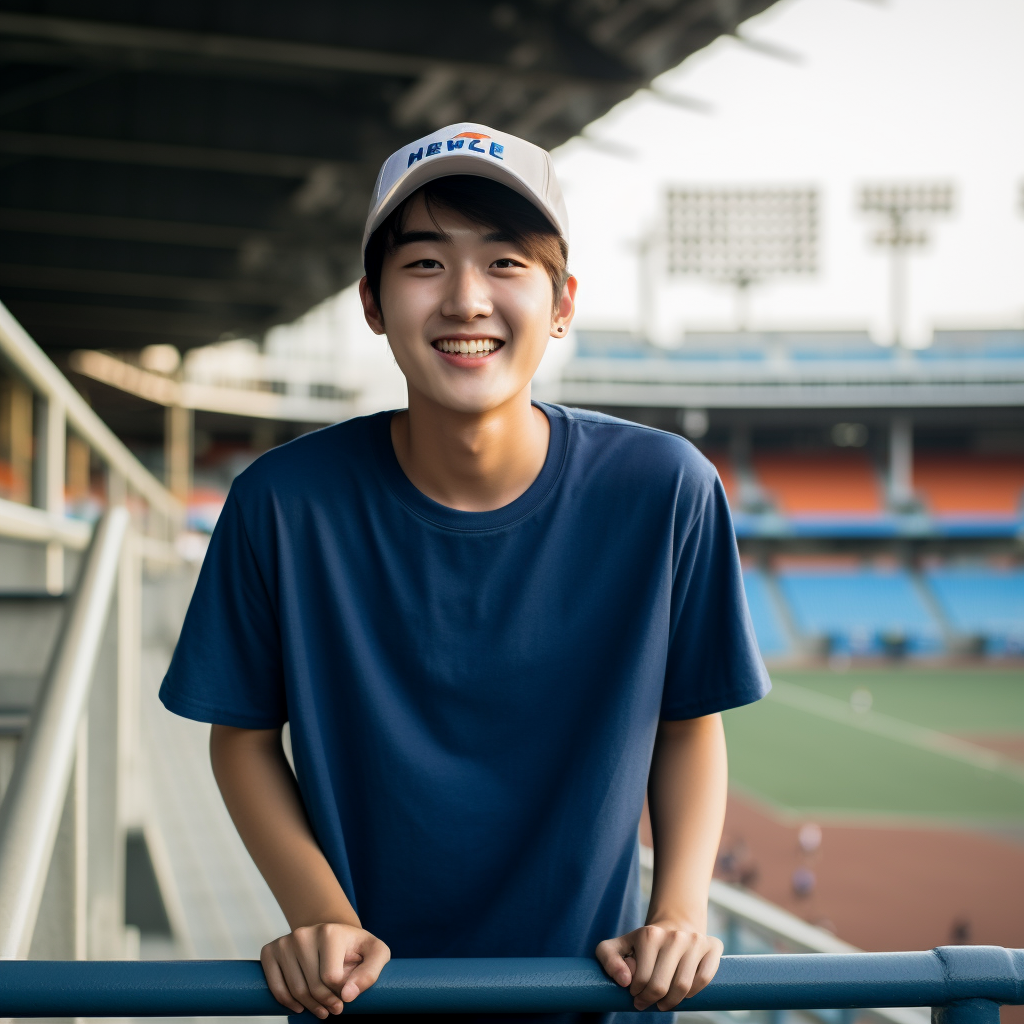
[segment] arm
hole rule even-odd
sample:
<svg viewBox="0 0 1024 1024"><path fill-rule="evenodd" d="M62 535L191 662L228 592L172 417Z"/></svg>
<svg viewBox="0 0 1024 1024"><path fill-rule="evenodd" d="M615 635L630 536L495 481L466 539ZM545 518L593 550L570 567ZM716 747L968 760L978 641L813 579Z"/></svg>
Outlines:
<svg viewBox="0 0 1024 1024"><path fill-rule="evenodd" d="M270 988L277 1000L298 1014L304 1007L322 1019L342 1011L343 1006L375 982L390 953L386 945L361 927L360 921L318 845L309 825L296 782L282 750L280 730L251 730L213 724L209 743L214 774L226 805L243 842L283 910L292 932L264 946L260 957Z"/></svg>
<svg viewBox="0 0 1024 1024"><path fill-rule="evenodd" d="M721 941L706 934L708 891L724 821L727 783L726 747L720 714L688 720L660 722L648 784L655 850L655 869L651 900L646 925L635 931L599 944L596 955L609 975L630 991L639 1010L655 1003L664 1011L704 988L716 973L722 951Z"/></svg>

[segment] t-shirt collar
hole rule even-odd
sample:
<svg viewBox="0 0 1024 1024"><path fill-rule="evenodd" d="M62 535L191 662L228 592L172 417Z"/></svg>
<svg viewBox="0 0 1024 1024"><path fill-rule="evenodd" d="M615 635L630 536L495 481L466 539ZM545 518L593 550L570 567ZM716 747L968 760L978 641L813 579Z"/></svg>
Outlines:
<svg viewBox="0 0 1024 1024"><path fill-rule="evenodd" d="M566 414L560 407L544 403L532 402L547 415L550 426L550 438L545 461L540 473L524 493L507 505L491 511L473 512L454 509L433 500L417 489L404 473L395 454L391 439L390 424L396 410L390 410L373 417L372 430L375 453L385 482L396 498L417 515L443 528L474 532L498 529L510 526L529 515L540 505L556 483L564 464L568 441Z"/></svg>

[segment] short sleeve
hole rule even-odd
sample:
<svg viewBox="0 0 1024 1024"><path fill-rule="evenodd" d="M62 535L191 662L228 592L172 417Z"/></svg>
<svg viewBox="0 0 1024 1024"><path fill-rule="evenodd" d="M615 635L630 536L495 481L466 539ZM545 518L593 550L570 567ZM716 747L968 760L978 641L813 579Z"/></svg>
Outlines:
<svg viewBox="0 0 1024 1024"><path fill-rule="evenodd" d="M158 694L166 707L177 715L201 721L252 729L275 728L287 720L282 667L280 632L273 603L242 515L236 488L232 488L215 528L169 669Z"/></svg>
<svg viewBox="0 0 1024 1024"><path fill-rule="evenodd" d="M767 693L771 685L759 652L744 593L740 561L727 500L718 476L700 481L697 495L680 490L677 508L669 648L661 712L662 719L674 720L698 717L756 701Z"/></svg>

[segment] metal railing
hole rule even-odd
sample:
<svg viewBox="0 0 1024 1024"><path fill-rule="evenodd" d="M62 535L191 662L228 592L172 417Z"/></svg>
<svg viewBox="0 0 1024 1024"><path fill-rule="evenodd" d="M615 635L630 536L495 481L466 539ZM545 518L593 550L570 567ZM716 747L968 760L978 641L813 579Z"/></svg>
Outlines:
<svg viewBox="0 0 1024 1024"><path fill-rule="evenodd" d="M932 1006L935 1024L998 1024L1000 1004L1024 1004L1024 951L987 946L957 946L919 952L726 956L712 984L680 1007L691 1011L867 1008L878 1006ZM0 1015L7 1017L259 1016L288 1014L269 992L259 963L254 961L90 962L0 961ZM594 960L578 958L391 960L376 984L346 1007L345 1014L635 1012L629 992L610 980Z"/></svg>
<svg viewBox="0 0 1024 1024"><path fill-rule="evenodd" d="M64 429L69 426L90 445L104 463L173 527L180 523L183 513L181 504L139 461L90 407L85 400L5 307L0 302L0 352L15 370L46 404L44 427L44 450L40 454L46 464L41 475L48 478L43 488L45 507L56 514L63 513L62 500L64 477ZM60 507L52 507L47 498Z"/></svg>
<svg viewBox="0 0 1024 1024"><path fill-rule="evenodd" d="M16 766L0 809L0 958L23 957L28 954L77 753L82 743L79 733L118 576L129 517L124 507L109 511L97 527L61 639L42 688L31 724L19 747Z"/></svg>
<svg viewBox="0 0 1024 1024"><path fill-rule="evenodd" d="M14 759L14 775L0 780L0 956L117 957L131 951L124 924L125 834L147 823L147 803L140 778L139 679L141 665L143 564L160 575L182 564L173 544L184 521L184 506L118 439L11 314L0 303L0 365L7 385L32 399L18 404L20 449L32 452L26 502L0 499L0 541L6 554L4 604L7 671L22 681L1 695L19 706L4 716L3 762ZM107 509L99 525L66 516L65 495L72 466L81 484L83 445L92 506ZM46 593L63 602L51 607L64 618L54 653L36 649L44 632L38 597ZM26 681L40 686L29 707L24 707ZM10 622L29 622L22 639Z"/></svg>

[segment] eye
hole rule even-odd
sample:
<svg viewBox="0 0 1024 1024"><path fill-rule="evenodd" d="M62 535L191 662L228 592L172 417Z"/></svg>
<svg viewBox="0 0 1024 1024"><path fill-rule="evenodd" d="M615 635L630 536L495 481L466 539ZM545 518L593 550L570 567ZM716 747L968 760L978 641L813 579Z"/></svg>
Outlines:
<svg viewBox="0 0 1024 1024"><path fill-rule="evenodd" d="M524 264L511 258L502 258L493 262L491 266L497 269L508 269L525 266Z"/></svg>
<svg viewBox="0 0 1024 1024"><path fill-rule="evenodd" d="M430 258L424 258L426 259L417 260L407 266L410 268L414 268L431 270L438 269L443 269L442 265L438 260Z"/></svg>

